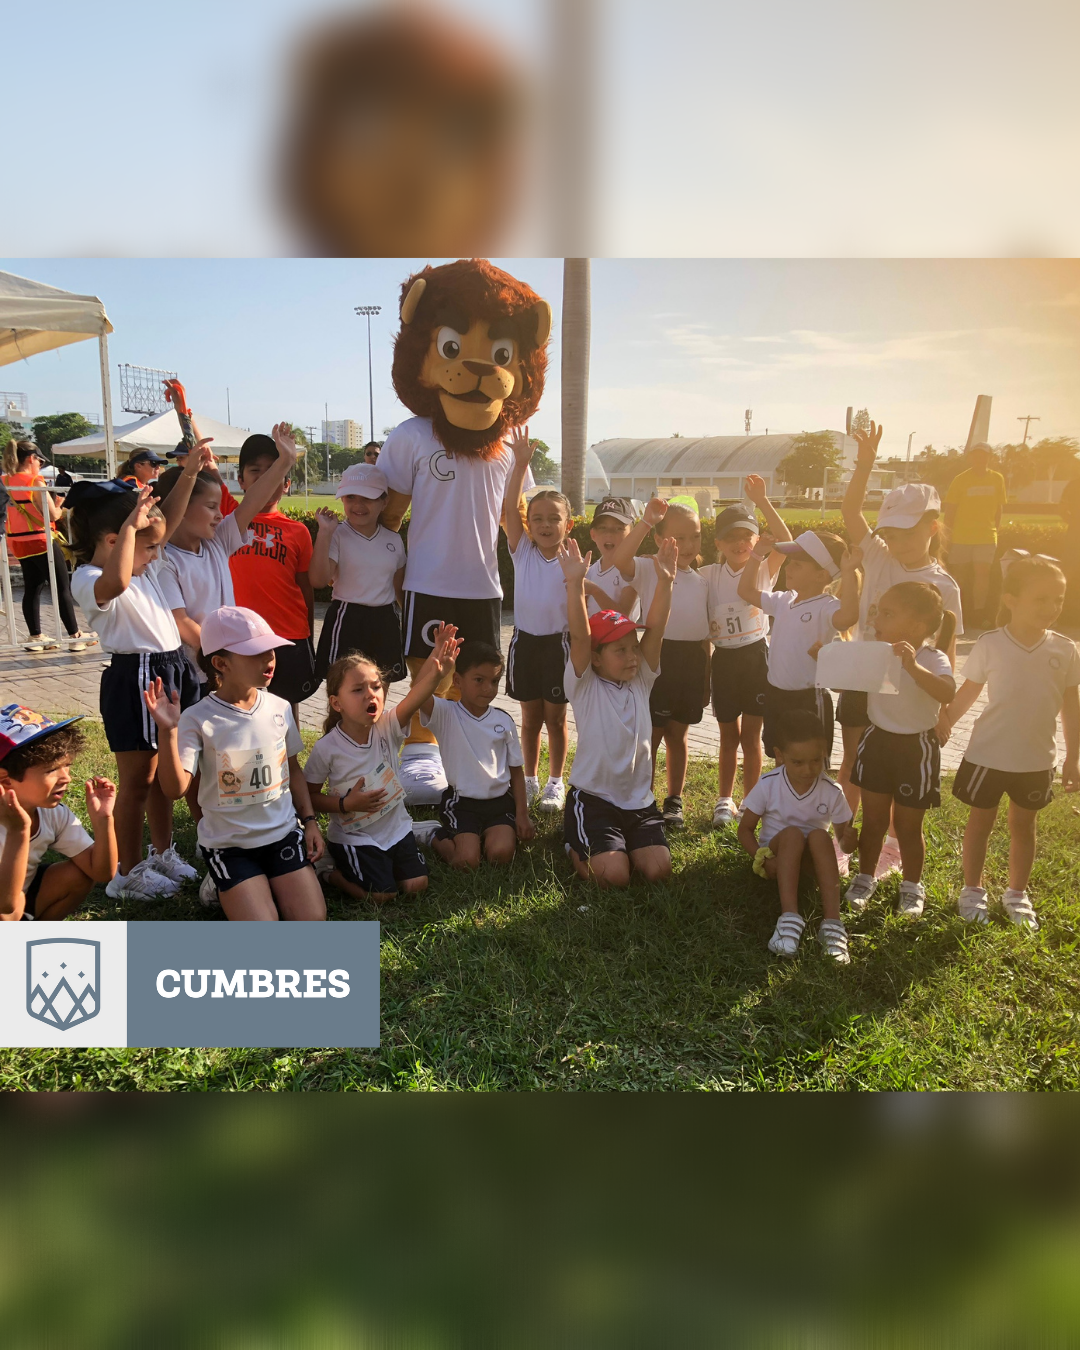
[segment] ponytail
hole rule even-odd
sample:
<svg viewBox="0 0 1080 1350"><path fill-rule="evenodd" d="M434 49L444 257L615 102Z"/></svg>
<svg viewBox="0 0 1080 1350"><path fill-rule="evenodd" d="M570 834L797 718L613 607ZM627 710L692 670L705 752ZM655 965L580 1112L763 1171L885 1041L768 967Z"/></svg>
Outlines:
<svg viewBox="0 0 1080 1350"><path fill-rule="evenodd" d="M7 442L4 448L2 462L2 470L5 475L15 474L18 470L18 444L15 439L11 438Z"/></svg>
<svg viewBox="0 0 1080 1350"><path fill-rule="evenodd" d="M956 616L951 610L945 610L942 617L941 623L935 635L935 647L940 651L947 651L954 638L956 629Z"/></svg>

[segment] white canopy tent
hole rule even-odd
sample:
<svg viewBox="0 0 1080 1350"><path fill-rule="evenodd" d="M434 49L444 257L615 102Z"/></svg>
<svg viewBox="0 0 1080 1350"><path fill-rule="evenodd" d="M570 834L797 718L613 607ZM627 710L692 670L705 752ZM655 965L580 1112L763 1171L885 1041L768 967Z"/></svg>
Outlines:
<svg viewBox="0 0 1080 1350"><path fill-rule="evenodd" d="M8 364L36 354L95 337L98 341L101 379L103 422L107 429L104 440L104 454L110 475L116 471L115 451L112 441L112 414L109 378L107 335L114 330L98 297L75 294L6 272L0 272L0 365Z"/></svg>
<svg viewBox="0 0 1080 1350"><path fill-rule="evenodd" d="M144 417L130 423L113 428L111 438L119 455L124 457L136 448L147 448L164 457L166 451L173 449L181 439L180 425L175 411L170 407L165 413ZM221 423L211 418L196 414L194 420L200 435L213 438L212 450L219 459L236 460L243 442L251 434L248 430ZM105 432L99 431L80 438L54 444L51 451L58 455L76 455L108 458Z"/></svg>

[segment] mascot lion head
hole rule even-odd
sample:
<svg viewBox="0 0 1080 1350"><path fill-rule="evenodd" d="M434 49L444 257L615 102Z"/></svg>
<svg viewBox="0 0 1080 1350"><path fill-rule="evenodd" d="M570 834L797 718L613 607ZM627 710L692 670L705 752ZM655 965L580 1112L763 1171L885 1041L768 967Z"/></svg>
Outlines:
<svg viewBox="0 0 1080 1350"><path fill-rule="evenodd" d="M526 422L536 410L542 396L547 360L545 347L551 328L551 307L528 286L479 258L426 268L403 283L401 294L401 329L395 342L392 376L397 396L415 415L431 419L436 437L450 451L488 458L495 454L508 431Z"/></svg>

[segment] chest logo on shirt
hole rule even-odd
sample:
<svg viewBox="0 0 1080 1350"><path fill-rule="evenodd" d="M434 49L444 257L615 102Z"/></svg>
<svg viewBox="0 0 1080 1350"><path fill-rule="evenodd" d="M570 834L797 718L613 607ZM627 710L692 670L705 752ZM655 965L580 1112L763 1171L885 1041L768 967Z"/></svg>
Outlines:
<svg viewBox="0 0 1080 1350"><path fill-rule="evenodd" d="M1051 669L1056 670L1060 669L1061 665L1060 659L1056 656L1051 656L1049 659L1049 665Z"/></svg>
<svg viewBox="0 0 1080 1350"><path fill-rule="evenodd" d="M816 809L818 814L824 815L828 814L829 808L827 804L823 802L824 803L819 803Z"/></svg>
<svg viewBox="0 0 1080 1350"><path fill-rule="evenodd" d="M281 563L287 560L287 549L282 532L279 527L256 522L251 527L255 535L251 544L238 551L240 553L255 553Z"/></svg>
<svg viewBox="0 0 1080 1350"><path fill-rule="evenodd" d="M452 463L452 458L445 450L439 449L429 459L428 463L430 474L440 481L449 481L455 479L456 473L452 467L440 468L440 461L445 461L448 466Z"/></svg>
<svg viewBox="0 0 1080 1350"><path fill-rule="evenodd" d="M503 734L506 729L504 725L497 723L493 725L493 732L497 734Z"/></svg>
<svg viewBox="0 0 1080 1350"><path fill-rule="evenodd" d="M279 727L285 727L285 719L283 714L279 713L274 713L273 718L274 724Z"/></svg>
<svg viewBox="0 0 1080 1350"><path fill-rule="evenodd" d="M813 616L810 612L806 612L800 616L803 623L808 623L812 621Z"/></svg>

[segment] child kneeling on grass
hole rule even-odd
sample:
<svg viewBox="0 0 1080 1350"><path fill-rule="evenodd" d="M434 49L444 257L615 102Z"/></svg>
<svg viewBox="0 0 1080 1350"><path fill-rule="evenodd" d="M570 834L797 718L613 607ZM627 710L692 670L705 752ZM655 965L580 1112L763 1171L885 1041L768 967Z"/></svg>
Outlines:
<svg viewBox="0 0 1080 1350"><path fill-rule="evenodd" d="M846 930L840 916L840 883L837 857L827 827L842 827L837 835L841 850L850 853L858 846L858 836L852 825L852 814L840 786L824 773L829 747L822 721L812 713L798 710L782 713L775 722L774 744L778 767L762 776L744 800L738 833L740 844L754 860L754 872L778 883L781 913L767 948L777 955L795 957L806 922L798 911L799 878L805 873L815 875L821 893L823 917L816 936L827 954L842 965L850 962ZM760 835L754 835L760 821Z"/></svg>
<svg viewBox="0 0 1080 1350"><path fill-rule="evenodd" d="M303 770L315 810L328 814L328 848L335 865L327 878L346 895L383 904L398 893L415 894L427 888L429 871L416 841L396 770L399 752L413 715L432 694L454 661L459 648L455 626L442 624L434 632L434 648L407 695L390 711L384 709L388 675L360 651L335 660L326 673L329 712L324 723L324 734L313 747Z"/></svg>
<svg viewBox="0 0 1080 1350"><path fill-rule="evenodd" d="M513 859L517 841L527 842L536 835L528 810L522 752L515 723L508 713L492 707L504 669L500 651L484 641L463 642L458 652L453 679L460 701L434 697L430 687L420 707L421 724L436 734L448 783L440 802L440 827L432 838L432 847L443 861L461 870L479 867L482 852L487 861L504 865Z"/></svg>
<svg viewBox="0 0 1080 1350"><path fill-rule="evenodd" d="M117 843L112 822L117 787L107 778L95 777L85 783L87 810L96 835L91 837L62 799L71 782L70 766L85 744L80 730L72 725L78 717L57 722L20 705L12 704L0 709L0 920L61 921L80 907L95 882L104 884L111 880L117 865ZM41 858L51 849L66 855L67 861L45 865Z"/></svg>
<svg viewBox="0 0 1080 1350"><path fill-rule="evenodd" d="M635 623L622 614L606 610L588 619L585 582L592 552L583 557L573 539L559 553L566 582L570 645L564 685L575 715L578 740L564 816L565 848L579 876L596 881L601 888L628 886L633 866L647 882L663 880L671 875L671 859L652 789L652 720L649 697L660 673L660 657L677 565L677 543L669 535L660 539L656 559L656 584L640 644Z"/></svg>
<svg viewBox="0 0 1080 1350"><path fill-rule="evenodd" d="M290 642L277 636L256 612L242 607L222 607L206 615L201 626L200 663L213 688L206 698L182 712L177 692L167 698L160 678L145 693L146 704L160 731L158 773L165 794L174 801L185 794L198 772L201 814L197 829L199 842L227 918L241 921L326 920L325 901L312 864L324 855L325 848L297 756L303 745L289 703L268 691L275 669L275 649Z"/></svg>

